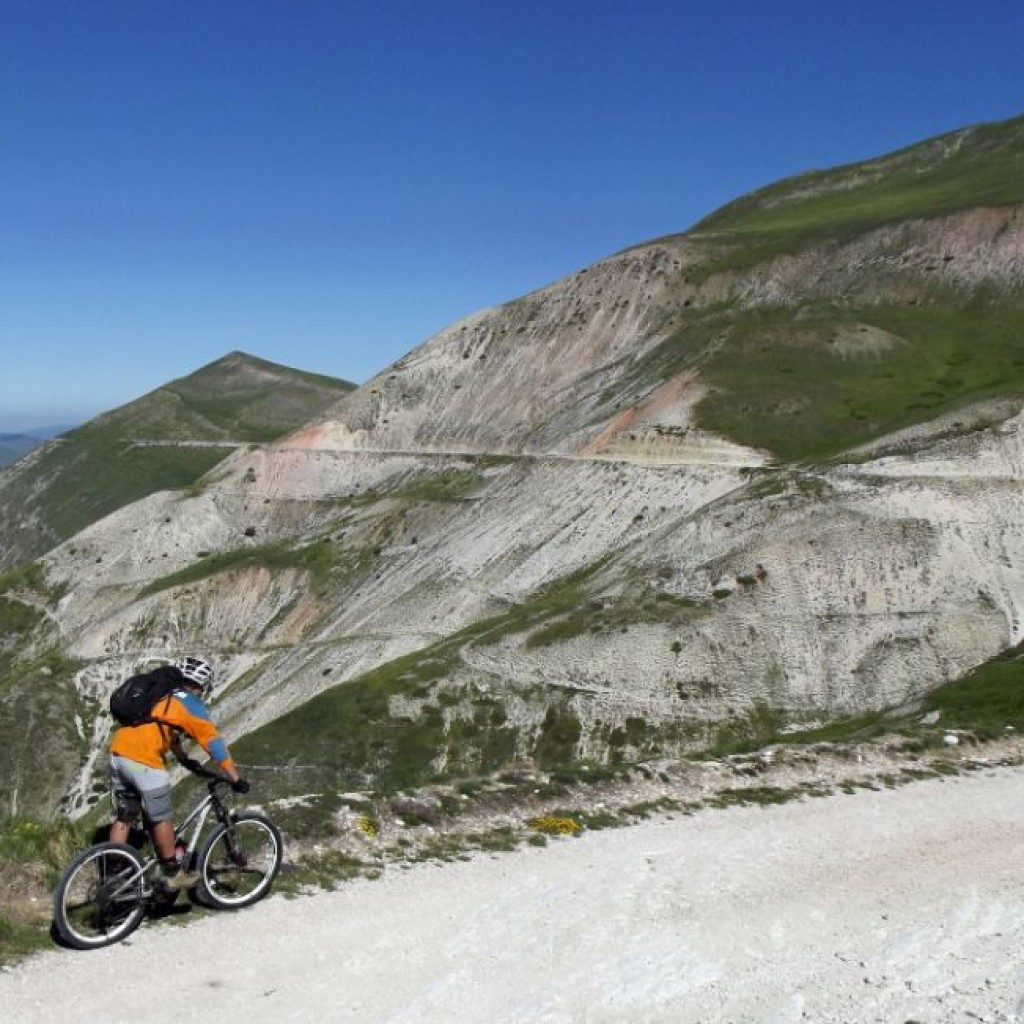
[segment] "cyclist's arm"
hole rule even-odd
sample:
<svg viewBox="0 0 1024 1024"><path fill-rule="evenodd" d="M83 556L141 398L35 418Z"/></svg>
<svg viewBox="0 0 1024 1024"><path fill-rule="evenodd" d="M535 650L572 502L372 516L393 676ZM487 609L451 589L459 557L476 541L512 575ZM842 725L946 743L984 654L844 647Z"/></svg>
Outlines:
<svg viewBox="0 0 1024 1024"><path fill-rule="evenodd" d="M239 776L227 744L220 735L201 699L193 694L183 695L176 694L175 699L171 701L166 718L168 722L183 731L198 743L231 781L236 781Z"/></svg>

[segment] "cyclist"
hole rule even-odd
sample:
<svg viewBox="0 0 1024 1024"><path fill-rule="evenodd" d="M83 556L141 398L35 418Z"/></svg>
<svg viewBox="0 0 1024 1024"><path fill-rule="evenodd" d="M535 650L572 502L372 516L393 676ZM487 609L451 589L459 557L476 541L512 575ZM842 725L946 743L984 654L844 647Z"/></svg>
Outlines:
<svg viewBox="0 0 1024 1024"><path fill-rule="evenodd" d="M122 726L115 730L110 743L110 780L116 818L110 829L110 841L127 843L131 827L142 811L161 863L164 887L174 892L194 887L199 879L196 873L183 871L175 856L175 835L172 819L170 778L164 762L170 753L187 766L190 762L181 747L183 733L197 742L217 764L231 782L234 792L248 793L249 783L239 775L227 746L213 722L204 702L212 693L214 673L212 665L202 657L188 656L174 662L172 668L180 677L180 686L158 701L152 712L152 720L136 726Z"/></svg>

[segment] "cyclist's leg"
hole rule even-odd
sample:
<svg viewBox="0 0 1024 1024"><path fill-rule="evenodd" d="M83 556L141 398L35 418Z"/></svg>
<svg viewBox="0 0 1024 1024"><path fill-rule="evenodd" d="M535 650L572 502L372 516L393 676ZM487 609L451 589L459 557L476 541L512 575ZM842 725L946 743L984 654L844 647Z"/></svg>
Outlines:
<svg viewBox="0 0 1024 1024"><path fill-rule="evenodd" d="M162 862L176 861L175 856L175 833L172 821L168 819L157 821L150 821L149 826L151 836L155 847Z"/></svg>
<svg viewBox="0 0 1024 1024"><path fill-rule="evenodd" d="M148 766L113 754L111 758L111 770L112 778L116 777L120 788L115 790L115 800L118 794L126 794L124 807L119 806L117 820L111 831L111 838L117 841L126 841L129 827L134 817L122 818L122 811L129 816L133 810L141 809L158 855L162 861L174 860L174 835L169 774L165 770ZM126 826L123 830L124 839L115 839L115 832L122 834L122 826Z"/></svg>
<svg viewBox="0 0 1024 1024"><path fill-rule="evenodd" d="M175 855L175 832L172 819L172 807L169 774L165 771L137 765L131 770L142 801L144 815L156 850L160 859L164 887L172 892L192 888L198 881L198 873L183 871Z"/></svg>
<svg viewBox="0 0 1024 1024"><path fill-rule="evenodd" d="M111 799L114 807L115 819L110 827L109 838L112 842L128 843L131 831L140 818L142 805L140 795L127 771L122 770L123 759L111 755L109 763L109 772Z"/></svg>

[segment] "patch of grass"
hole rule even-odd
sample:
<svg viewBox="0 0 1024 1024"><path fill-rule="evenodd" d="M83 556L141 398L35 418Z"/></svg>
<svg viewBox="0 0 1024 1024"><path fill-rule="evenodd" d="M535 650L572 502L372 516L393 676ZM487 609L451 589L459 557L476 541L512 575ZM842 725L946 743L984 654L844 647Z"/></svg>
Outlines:
<svg viewBox="0 0 1024 1024"><path fill-rule="evenodd" d="M225 572L256 567L274 570L295 569L309 573L314 590L323 587L330 575L339 557L337 550L328 541L321 541L296 547L284 544L256 545L224 551L201 559L186 568L153 581L140 591L140 596L147 596L180 586L192 584Z"/></svg>
<svg viewBox="0 0 1024 1024"><path fill-rule="evenodd" d="M0 913L0 966L11 965L33 953L52 946L52 942L48 928L38 923L30 924L13 920Z"/></svg>
<svg viewBox="0 0 1024 1024"><path fill-rule="evenodd" d="M723 789L706 801L709 806L722 808L730 806L747 805L769 806L790 802L801 798L804 794L800 788L784 788L772 786L755 786Z"/></svg>
<svg viewBox="0 0 1024 1024"><path fill-rule="evenodd" d="M405 846L400 844L400 855L403 859L414 862L437 860L447 862L468 859L472 851L491 853L511 852L521 845L522 837L512 825L503 824L478 832L452 832L430 836L418 844L412 852L405 852Z"/></svg>
<svg viewBox="0 0 1024 1024"><path fill-rule="evenodd" d="M21 817L0 823L0 965L12 963L33 952L52 945L49 933L49 897L58 876L77 850L88 844L87 830L82 824L61 820L46 822Z"/></svg>
<svg viewBox="0 0 1024 1024"><path fill-rule="evenodd" d="M50 586L47 582L43 568L39 563L28 563L0 573L0 693L4 687L4 679L17 661L31 660L35 646L48 642L47 634L55 637L55 628L47 620L46 611L52 608L63 594L63 588Z"/></svg>
<svg viewBox="0 0 1024 1024"><path fill-rule="evenodd" d="M686 370L699 369L707 392L696 407L697 425L745 445L770 451L782 462L810 462L827 459L893 431L937 417L977 400L1024 393L1024 311L1019 304L977 297L969 300L937 291L928 302L913 306L891 304L841 308L834 305L748 309L725 305L700 311L629 367L620 389L641 396ZM608 402L622 397L617 392L604 395Z"/></svg>
<svg viewBox="0 0 1024 1024"><path fill-rule="evenodd" d="M725 331L725 338L703 364L705 377L711 388L696 410L701 426L753 447L767 448L784 461L820 460L893 431L956 409L968 401L1024 392L1024 310L977 305L969 308L881 307L835 315L834 311L795 322L789 310L764 310L737 315ZM838 329L856 332L862 328L882 330L900 340L889 349L854 357L841 355L832 343Z"/></svg>
<svg viewBox="0 0 1024 1024"><path fill-rule="evenodd" d="M116 427L90 426L68 433L66 442L42 455L35 475L49 482L45 490L45 513L47 522L60 538L69 537L111 512L161 490L175 490L188 487L222 460L231 451L229 447L139 446L123 437Z"/></svg>
<svg viewBox="0 0 1024 1024"><path fill-rule="evenodd" d="M10 634L27 634L44 618L43 613L31 605L19 600L0 595L0 643L4 642L3 637Z"/></svg>
<svg viewBox="0 0 1024 1024"><path fill-rule="evenodd" d="M663 797L626 806L622 808L622 813L636 818L645 819L653 815L684 810L685 805L680 801L667 797Z"/></svg>
<svg viewBox="0 0 1024 1024"><path fill-rule="evenodd" d="M6 820L0 828L0 859L16 863L41 866L48 872L51 881L55 881L57 875L74 853L83 843L86 837L82 827L68 820L60 819L53 822L44 822L29 818L20 817Z"/></svg>
<svg viewBox="0 0 1024 1024"><path fill-rule="evenodd" d="M496 643L510 635L531 632L566 614L572 614L586 602L586 585L607 562L607 558L603 558L540 589L528 601L510 607L506 612L476 624L452 638L455 643L473 642L479 644Z"/></svg>
<svg viewBox="0 0 1024 1024"><path fill-rule="evenodd" d="M27 809L39 814L56 806L58 799L76 776L89 741L77 728L76 719L89 720L93 708L78 692L73 683L73 674L77 666L64 660L55 648L18 662L0 653L0 822Z"/></svg>
<svg viewBox="0 0 1024 1024"><path fill-rule="evenodd" d="M311 781L338 788L375 789L384 794L412 788L438 777L432 764L444 750L450 753L455 773L466 775L493 770L510 748L505 733L509 728L503 714L485 703L475 708L471 723L456 721L449 726L439 708L431 702L433 684L450 673L456 652L440 644L392 661L361 677L328 690L297 709L254 732L234 745L239 757L250 763L296 765L296 785L308 787ZM416 714L392 716L391 701L398 696L422 702ZM292 788L292 783L275 772L267 778L269 784ZM448 737L451 728L459 742L454 746Z"/></svg>
<svg viewBox="0 0 1024 1024"><path fill-rule="evenodd" d="M273 813L275 822L281 830L289 836L301 840L326 840L338 835L334 816L341 806L341 800L335 792L327 792L308 799L292 803L288 806L274 808Z"/></svg>
<svg viewBox="0 0 1024 1024"><path fill-rule="evenodd" d="M543 647L562 642L587 634L619 632L633 625L658 623L679 624L692 620L695 615L706 611L706 607L696 601L663 591L648 591L640 595L630 595L614 602L595 600L581 602L527 636L525 643L527 648Z"/></svg>
<svg viewBox="0 0 1024 1024"><path fill-rule="evenodd" d="M47 821L21 816L4 820L0 826L0 864L7 868L14 866L29 869L46 887L53 888L60 873L77 852L95 841L95 826L83 820L72 821L62 817Z"/></svg>
<svg viewBox="0 0 1024 1024"><path fill-rule="evenodd" d="M275 882L275 891L286 896L293 896L314 888L329 889L342 882L361 877L376 877L379 873L379 865L361 860L338 850L326 850L321 852L304 855L293 864L285 864Z"/></svg>
<svg viewBox="0 0 1024 1024"><path fill-rule="evenodd" d="M468 850L466 838L457 833L432 836L426 839L411 855L407 855L407 859L416 862L432 861L451 862L468 860L470 856Z"/></svg>
<svg viewBox="0 0 1024 1024"><path fill-rule="evenodd" d="M480 790L476 780L497 772L518 759L523 747L539 766L571 763L582 729L565 696L549 708L535 736L524 734L509 721L501 703L481 698L461 706L457 714L447 716L434 700L434 685L451 671L452 663L432 648L432 658L422 653L401 659L325 692L301 707L238 741L232 748L242 762L272 766L264 780L275 795L324 788L373 790L383 795L413 790L431 783L458 780L459 791L470 795ZM393 714L390 701L397 696L415 702L415 712Z"/></svg>
<svg viewBox="0 0 1024 1024"><path fill-rule="evenodd" d="M563 705L555 704L548 708L542 725L534 744L533 755L538 764L542 766L555 765L565 765L574 759L576 748L582 735L582 727L578 717L571 709Z"/></svg>
<svg viewBox="0 0 1024 1024"><path fill-rule="evenodd" d="M939 687L924 698L922 708L924 713L938 711L940 715L939 728L943 730L953 728L971 732L979 739L988 740L1005 736L1008 727L1024 732L1024 645L1019 645L974 670L962 678Z"/></svg>
<svg viewBox="0 0 1024 1024"><path fill-rule="evenodd" d="M520 838L513 827L509 825L501 825L483 832L471 834L467 837L468 841L478 849L482 851L494 853L501 852L509 852L516 849L520 844Z"/></svg>
<svg viewBox="0 0 1024 1024"><path fill-rule="evenodd" d="M48 590L42 565L37 562L30 562L12 568L0 573L0 594L6 594L17 591L27 591L41 595L46 594Z"/></svg>
<svg viewBox="0 0 1024 1024"><path fill-rule="evenodd" d="M486 482L477 470L452 470L420 479L407 487L392 493L390 497L419 502L456 502L464 500L478 490Z"/></svg>
<svg viewBox="0 0 1024 1024"><path fill-rule="evenodd" d="M820 727L792 732L788 731L779 738L788 744L811 745L819 743L842 743L865 742L875 739L898 728L903 723L887 712L868 712L861 715L838 719Z"/></svg>
<svg viewBox="0 0 1024 1024"><path fill-rule="evenodd" d="M723 757L734 754L750 753L779 740L784 721L780 713L767 705L762 704L754 708L749 715L719 724L714 732L714 738L700 756Z"/></svg>
<svg viewBox="0 0 1024 1024"><path fill-rule="evenodd" d="M578 821L585 829L593 831L602 829L626 827L631 822L624 816L605 810L599 810L589 811L585 810L578 813Z"/></svg>

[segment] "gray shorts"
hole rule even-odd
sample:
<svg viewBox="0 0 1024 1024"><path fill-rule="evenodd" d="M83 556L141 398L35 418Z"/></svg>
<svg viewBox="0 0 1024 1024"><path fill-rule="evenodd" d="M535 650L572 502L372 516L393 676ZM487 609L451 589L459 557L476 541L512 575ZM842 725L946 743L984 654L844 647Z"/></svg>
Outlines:
<svg viewBox="0 0 1024 1024"><path fill-rule="evenodd" d="M111 794L117 819L129 823L136 822L141 811L147 821L158 822L172 819L171 791L169 773L165 770L150 767L117 755L111 755L109 761L109 771Z"/></svg>

